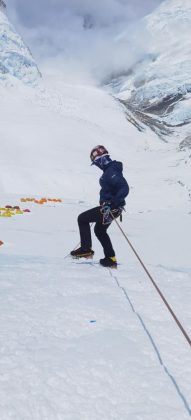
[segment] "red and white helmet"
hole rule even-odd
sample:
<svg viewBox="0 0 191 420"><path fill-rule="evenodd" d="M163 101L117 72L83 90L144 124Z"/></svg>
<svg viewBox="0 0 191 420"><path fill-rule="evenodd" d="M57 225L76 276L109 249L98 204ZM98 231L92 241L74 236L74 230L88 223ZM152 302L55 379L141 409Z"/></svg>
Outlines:
<svg viewBox="0 0 191 420"><path fill-rule="evenodd" d="M101 145L97 145L99 146L94 147L91 152L90 154L90 158L93 163L95 159L102 156L108 155L109 153L105 147Z"/></svg>

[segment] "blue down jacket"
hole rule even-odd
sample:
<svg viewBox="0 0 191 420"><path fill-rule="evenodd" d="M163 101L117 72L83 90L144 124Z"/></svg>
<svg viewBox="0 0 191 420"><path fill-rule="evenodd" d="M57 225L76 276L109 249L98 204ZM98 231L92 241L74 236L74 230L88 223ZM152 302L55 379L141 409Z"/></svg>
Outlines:
<svg viewBox="0 0 191 420"><path fill-rule="evenodd" d="M114 160L109 163L106 167L100 180L101 191L100 192L100 204L103 204L105 202L111 202L111 209L115 209L119 207L123 207L125 204L125 198L129 193L129 187L127 182L123 176L122 171L123 171L123 167L122 163Z"/></svg>

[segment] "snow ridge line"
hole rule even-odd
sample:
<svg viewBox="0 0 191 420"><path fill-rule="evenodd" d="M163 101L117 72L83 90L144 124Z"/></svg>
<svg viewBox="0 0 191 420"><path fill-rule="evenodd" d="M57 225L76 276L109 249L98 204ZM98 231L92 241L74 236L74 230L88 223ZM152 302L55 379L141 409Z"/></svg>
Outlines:
<svg viewBox="0 0 191 420"><path fill-rule="evenodd" d="M157 356L159 362L164 371L165 374L167 375L174 387L186 410L190 417L191 417L191 408L186 398L180 388L176 380L167 367L164 362L161 355L156 343L155 344L154 338L153 338L141 316L136 310L125 288L121 286L119 281L117 277L112 274L112 269L108 268L110 275L115 281L118 287L123 293L131 308L133 313L135 314L142 326Z"/></svg>

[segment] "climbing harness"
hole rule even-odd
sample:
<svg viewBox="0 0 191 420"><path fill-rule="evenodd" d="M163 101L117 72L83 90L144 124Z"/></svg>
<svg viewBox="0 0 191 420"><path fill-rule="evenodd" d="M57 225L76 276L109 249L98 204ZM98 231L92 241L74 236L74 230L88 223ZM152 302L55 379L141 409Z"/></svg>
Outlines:
<svg viewBox="0 0 191 420"><path fill-rule="evenodd" d="M120 220L122 223L122 213L124 209L125 208L120 207L116 209L111 210L111 208L109 204L105 204L101 207L100 211L103 217L103 219L102 224L104 225L111 224L112 220L120 216Z"/></svg>

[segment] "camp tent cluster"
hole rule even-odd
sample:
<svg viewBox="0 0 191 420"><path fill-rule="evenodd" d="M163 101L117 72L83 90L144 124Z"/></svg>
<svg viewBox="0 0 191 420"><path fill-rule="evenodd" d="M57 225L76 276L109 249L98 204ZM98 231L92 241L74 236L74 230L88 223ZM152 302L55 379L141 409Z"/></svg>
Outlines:
<svg viewBox="0 0 191 420"><path fill-rule="evenodd" d="M21 202L31 202L42 205L49 202L58 203L62 203L62 199L50 198L43 198L39 199L31 198L21 198Z"/></svg>
<svg viewBox="0 0 191 420"><path fill-rule="evenodd" d="M27 208L25 209L21 209L20 206L16 205L15 206L7 205L4 207L0 207L0 217L7 218L13 217L13 216L17 215L21 215L25 213L29 213L32 211L31 210ZM23 203L29 202L30 203L34 203L42 205L48 203L62 203L62 199L58 198L43 198L39 199L31 198L26 197L28 198L22 198L19 200ZM4 243L1 239L0 242L0 246L4 245Z"/></svg>
<svg viewBox="0 0 191 420"><path fill-rule="evenodd" d="M19 206L15 206L13 207L8 205L4 207L1 207L0 210L0 217L11 217L16 215L20 215L25 213L29 213L31 211L28 209L24 209L22 210Z"/></svg>

